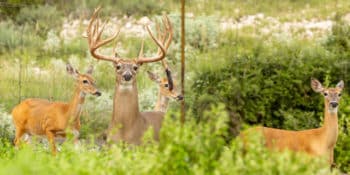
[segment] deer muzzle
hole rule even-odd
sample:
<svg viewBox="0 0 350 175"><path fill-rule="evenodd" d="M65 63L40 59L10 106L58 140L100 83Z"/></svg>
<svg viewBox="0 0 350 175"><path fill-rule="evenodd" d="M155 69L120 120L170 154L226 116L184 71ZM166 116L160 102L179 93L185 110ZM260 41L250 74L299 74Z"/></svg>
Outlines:
<svg viewBox="0 0 350 175"><path fill-rule="evenodd" d="M99 96L101 96L101 92L97 91L92 95Z"/></svg>
<svg viewBox="0 0 350 175"><path fill-rule="evenodd" d="M180 101L183 100L183 96L181 95L179 95L175 98Z"/></svg>
<svg viewBox="0 0 350 175"><path fill-rule="evenodd" d="M330 105L332 108L336 108L338 106L338 102L336 102L332 101L331 103L330 101Z"/></svg>
<svg viewBox="0 0 350 175"><path fill-rule="evenodd" d="M130 81L132 78L132 74L128 73L126 73L123 75L123 79L126 81Z"/></svg>

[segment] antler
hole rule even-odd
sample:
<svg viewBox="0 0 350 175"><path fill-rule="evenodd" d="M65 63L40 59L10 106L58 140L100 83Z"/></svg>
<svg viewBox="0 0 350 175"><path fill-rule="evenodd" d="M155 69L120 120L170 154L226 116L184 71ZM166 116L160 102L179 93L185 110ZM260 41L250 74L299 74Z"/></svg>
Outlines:
<svg viewBox="0 0 350 175"><path fill-rule="evenodd" d="M146 26L146 28L153 41L157 44L158 48L157 55L153 57L144 57L143 54L143 41L142 44L137 62L141 64L144 63L154 62L159 61L165 58L167 50L169 47L172 40L173 34L172 26L169 19L166 15L164 15L162 21L164 25L164 28L162 33L160 29L158 22L156 26L157 34L157 38L155 38L150 29L149 26ZM164 61L163 64L164 66Z"/></svg>
<svg viewBox="0 0 350 175"><path fill-rule="evenodd" d="M101 40L101 36L105 26L106 26L107 22L106 20L102 25L101 30L99 27L99 22L98 18L97 21L99 10L100 12L101 7L99 7L95 9L93 14L90 20L90 22L87 29L87 33L89 48L90 52L92 56L99 60L103 60L107 61L118 62L119 58L116 56L117 54L110 56L103 55L97 52L97 49L106 44L114 40L118 35L120 31L119 29L115 34L108 38L104 40Z"/></svg>
<svg viewBox="0 0 350 175"><path fill-rule="evenodd" d="M166 29L169 29L170 27L170 33L167 41L166 38L166 34L168 33L161 33L159 23L156 23L157 36L160 40L163 46L165 44L164 50L167 51L168 48L172 39L172 33L171 26ZM165 59L162 59L161 62L166 74L169 86L169 90L172 91L174 86L173 81L171 74L171 70L170 70L166 61L165 60ZM143 57L144 41L143 39L142 41L141 48L139 54L139 58ZM163 54L162 53L162 48L158 46L158 50L157 55ZM169 23L168 17L167 19L166 15L163 19L163 23L165 17ZM148 27L148 31L150 31L149 29ZM165 53L164 56L163 58L165 57Z"/></svg>

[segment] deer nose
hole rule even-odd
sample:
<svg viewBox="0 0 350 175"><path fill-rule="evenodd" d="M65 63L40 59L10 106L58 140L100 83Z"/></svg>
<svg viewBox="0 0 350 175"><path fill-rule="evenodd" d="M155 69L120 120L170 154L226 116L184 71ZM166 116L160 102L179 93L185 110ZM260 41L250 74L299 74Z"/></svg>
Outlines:
<svg viewBox="0 0 350 175"><path fill-rule="evenodd" d="M123 77L125 81L130 81L132 77L132 75L128 73L126 74L124 74Z"/></svg>
<svg viewBox="0 0 350 175"><path fill-rule="evenodd" d="M182 95L178 95L180 96L177 96L177 100L181 100L179 101L183 100L183 96Z"/></svg>
<svg viewBox="0 0 350 175"><path fill-rule="evenodd" d="M101 92L97 91L92 95L101 96Z"/></svg>
<svg viewBox="0 0 350 175"><path fill-rule="evenodd" d="M330 105L334 108L338 106L338 103L336 102L330 102Z"/></svg>

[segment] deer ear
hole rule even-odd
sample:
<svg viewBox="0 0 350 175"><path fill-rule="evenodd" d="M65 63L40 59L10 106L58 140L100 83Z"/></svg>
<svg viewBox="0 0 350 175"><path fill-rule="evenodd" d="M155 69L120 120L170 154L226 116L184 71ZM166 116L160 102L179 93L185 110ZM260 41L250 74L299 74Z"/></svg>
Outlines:
<svg viewBox="0 0 350 175"><path fill-rule="evenodd" d="M148 75L151 80L156 82L159 83L160 83L160 79L159 76L149 71L147 71Z"/></svg>
<svg viewBox="0 0 350 175"><path fill-rule="evenodd" d="M94 69L93 65L89 65L89 66L86 72L87 74L92 75Z"/></svg>
<svg viewBox="0 0 350 175"><path fill-rule="evenodd" d="M311 78L311 85L312 89L316 92L322 92L324 89L322 85L317 79L313 78Z"/></svg>
<svg viewBox="0 0 350 175"><path fill-rule="evenodd" d="M174 87L173 78L172 80L171 72L167 67L165 70L166 73L169 86L169 90L172 91Z"/></svg>
<svg viewBox="0 0 350 175"><path fill-rule="evenodd" d="M67 62L66 68L67 72L75 78L77 78L79 73L76 69L75 69L68 63Z"/></svg>
<svg viewBox="0 0 350 175"><path fill-rule="evenodd" d="M341 89L341 91L344 87L344 81L342 80L339 82L338 83L336 86L336 87Z"/></svg>

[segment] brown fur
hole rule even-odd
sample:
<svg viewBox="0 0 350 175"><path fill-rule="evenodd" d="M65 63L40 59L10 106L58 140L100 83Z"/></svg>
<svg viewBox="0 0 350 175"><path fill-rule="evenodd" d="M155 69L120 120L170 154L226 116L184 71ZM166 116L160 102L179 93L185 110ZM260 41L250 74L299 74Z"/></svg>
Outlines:
<svg viewBox="0 0 350 175"><path fill-rule="evenodd" d="M172 80L171 79L172 85L172 89L170 89L170 84L168 80L168 76L169 77L167 74L167 78L162 78L162 79L157 75L153 73L148 71L148 75L151 80L158 84L159 88L158 96L157 101L155 106L154 111L160 111L165 113L167 110L169 99L172 98L176 100L182 100L183 98L181 94L176 91L176 87Z"/></svg>
<svg viewBox="0 0 350 175"><path fill-rule="evenodd" d="M330 102L339 102L340 98L339 95L343 88L343 82L338 83L337 88L323 88L321 84L316 80L312 78L312 88L317 92L324 93L328 94L325 97L325 108L324 113L325 117L323 126L319 128L311 129L300 131L291 131L279 129L264 127L259 127L253 128L245 132L257 132L261 133L265 141L265 146L268 148L281 151L287 149L298 152L305 152L311 155L320 156L327 156L329 159L329 163L332 164L333 162L333 154L335 145L337 140L338 132L338 123L337 112L329 112L332 110L337 110L335 109L330 109ZM244 137L245 133L240 136Z"/></svg>
<svg viewBox="0 0 350 175"><path fill-rule="evenodd" d="M114 64L116 72L116 80L112 119L107 132L107 139L117 142L122 141L134 144L140 144L144 133L149 127L153 127L154 131L154 137L157 141L164 114L163 112L140 112L138 104L138 94L136 80L137 70L142 64L160 61L164 59L168 48L172 40L173 34L171 23L165 15L163 19L164 27L162 31L159 26L156 27L158 32L157 37L153 35L149 26L145 26L152 39L158 47L158 50L156 55L152 57L145 57L143 51L144 41L142 43L138 58L134 60L122 58L117 53L115 48L113 56L109 56L103 55L97 52L98 48L114 40L118 35L119 31L112 36L106 39L101 39L101 35L105 26L99 28L99 24L97 20L100 7L98 7L93 14L87 29L87 35L90 52L92 56L98 60L110 61Z"/></svg>
<svg viewBox="0 0 350 175"><path fill-rule="evenodd" d="M85 97L85 93L97 94L98 95L100 94L96 88L94 80L90 75L86 74L80 74L69 65L67 65L67 71L76 77L76 89L70 102L69 103L59 102L51 102L47 100L43 99L27 99L23 101L12 110L13 121L15 125L16 130L16 134L14 142L17 147L20 142L21 137L26 133L30 135L46 135L48 139L51 144L53 154L56 154L56 149L54 141L54 137L60 136L65 137L66 127L77 133L80 129L80 119L81 107L84 102ZM87 81L90 83L83 83L83 81ZM92 70L87 71L91 72Z"/></svg>
<svg viewBox="0 0 350 175"><path fill-rule="evenodd" d="M150 127L152 127L154 131L154 136L155 140L159 140L159 133L164 114L163 112L140 112L138 102L138 94L136 82L136 70L133 69L134 66L137 66L135 62L129 61L130 62L118 63L121 67L119 71L117 69L117 81L115 91L113 113L112 120L109 127L109 139L117 142L122 140L128 143L137 144L141 144L143 135L146 130ZM122 75L126 72L130 72L133 76L130 83L124 81ZM129 83L126 85L124 84Z"/></svg>

